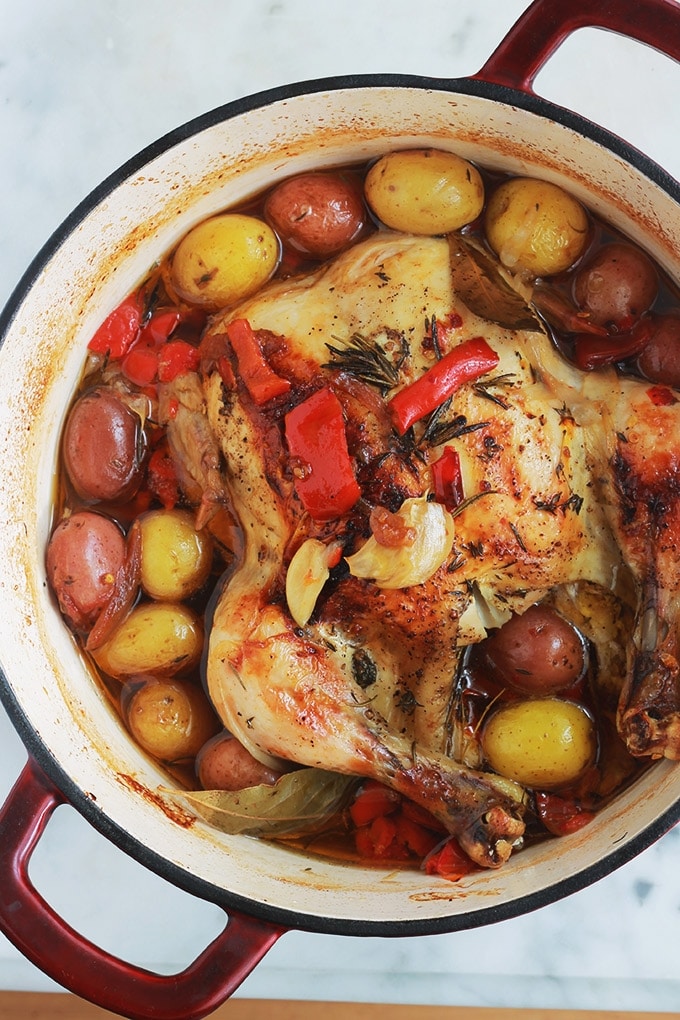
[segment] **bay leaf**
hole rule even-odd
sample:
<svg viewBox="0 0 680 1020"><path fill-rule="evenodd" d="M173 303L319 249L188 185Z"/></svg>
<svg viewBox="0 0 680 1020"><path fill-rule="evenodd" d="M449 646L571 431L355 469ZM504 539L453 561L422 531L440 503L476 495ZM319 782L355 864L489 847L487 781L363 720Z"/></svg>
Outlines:
<svg viewBox="0 0 680 1020"><path fill-rule="evenodd" d="M357 782L357 778L310 767L284 774L274 785L261 785L237 791L180 791L180 795L199 817L221 831L230 835L241 834L264 837L301 835L317 828L342 807L351 789Z"/></svg>
<svg viewBox="0 0 680 1020"><path fill-rule="evenodd" d="M542 331L541 323L525 299L506 279L497 260L489 253L468 239L458 234L448 234L452 282L454 290L469 309L475 314L508 329L519 330Z"/></svg>

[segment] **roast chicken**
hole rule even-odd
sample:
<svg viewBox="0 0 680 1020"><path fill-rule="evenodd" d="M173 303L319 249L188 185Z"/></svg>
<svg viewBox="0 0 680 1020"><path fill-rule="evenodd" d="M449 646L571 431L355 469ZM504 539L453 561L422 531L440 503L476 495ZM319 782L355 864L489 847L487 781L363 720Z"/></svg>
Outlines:
<svg viewBox="0 0 680 1020"><path fill-rule="evenodd" d="M202 454L187 472L200 495L202 521L226 503L240 522L243 548L224 581L212 620L207 661L208 692L225 726L264 764L294 763L381 780L433 812L477 864L497 868L521 842L525 827L526 793L518 784L454 757L448 738L452 682L464 650L510 617L557 591L574 592L580 585L631 606L636 622L617 696L619 730L633 756L680 758L677 605L680 567L675 545L680 523L679 489L680 404L655 405L641 381L621 378L612 370L582 373L561 357L538 316L529 328L509 329L475 315L454 290L447 239L379 232L308 276L271 284L249 301L214 319L203 343L205 371L179 395L180 412L168 429L181 461L181 420L199 435ZM339 399L361 496L348 513L322 520L312 518L300 500L283 427L286 412L323 386ZM481 335L499 359L493 370L462 386L437 412L400 435L388 413L387 400L457 346ZM271 369L291 382L289 392L258 407L243 382L225 331L233 319L245 318L261 337ZM431 501L432 465L449 446L459 455L463 501L453 509ZM309 549L330 551L309 603L309 592L300 590L315 570L296 569ZM376 378L356 352L374 352L385 376ZM439 552L428 568L423 565L434 545Z"/></svg>

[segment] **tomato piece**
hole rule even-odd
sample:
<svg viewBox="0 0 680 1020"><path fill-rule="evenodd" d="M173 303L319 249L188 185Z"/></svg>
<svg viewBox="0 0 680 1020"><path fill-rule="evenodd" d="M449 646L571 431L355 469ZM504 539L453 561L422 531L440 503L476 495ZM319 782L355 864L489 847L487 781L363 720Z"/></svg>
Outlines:
<svg viewBox="0 0 680 1020"><path fill-rule="evenodd" d="M402 435L415 423L433 411L465 383L478 379L498 364L499 356L493 351L484 338L480 336L466 341L454 348L412 383L396 393L387 404L397 431Z"/></svg>
<svg viewBox="0 0 680 1020"><path fill-rule="evenodd" d="M140 296L138 292L127 297L104 321L98 328L88 344L88 349L96 353L107 354L112 359L116 360L122 358L138 337L142 321L143 310Z"/></svg>
<svg viewBox="0 0 680 1020"><path fill-rule="evenodd" d="M587 810L575 800L546 792L540 792L535 795L536 804L539 817L546 829L552 834L558 836L567 835L577 831L591 822L594 817L594 812Z"/></svg>
<svg viewBox="0 0 680 1020"><path fill-rule="evenodd" d="M236 356L241 377L252 398L259 406L278 396L285 394L291 387L290 381L277 375L266 360L255 332L246 319L235 319L227 327L227 335Z"/></svg>
<svg viewBox="0 0 680 1020"><path fill-rule="evenodd" d="M285 416L285 435L293 462L296 491L304 507L315 520L330 520L342 516L352 508L360 496L361 491L355 477L348 449L342 406L333 392L327 386L317 391Z"/></svg>

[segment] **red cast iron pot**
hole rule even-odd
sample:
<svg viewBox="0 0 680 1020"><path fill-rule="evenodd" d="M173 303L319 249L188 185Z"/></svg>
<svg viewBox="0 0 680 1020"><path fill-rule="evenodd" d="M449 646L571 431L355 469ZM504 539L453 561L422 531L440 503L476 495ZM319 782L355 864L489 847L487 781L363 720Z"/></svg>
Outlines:
<svg viewBox="0 0 680 1020"><path fill-rule="evenodd" d="M158 788L169 780L134 746L91 678L46 589L44 561L59 433L94 327L193 223L262 189L272 181L309 167L367 160L387 150L424 145L448 148L491 169L535 175L560 183L643 246L680 282L680 188L666 173L618 138L534 94L533 77L563 40L578 27L597 26L628 35L680 60L680 7L672 0L571 0L536 0L476 76L453 81L391 75L328 79L277 89L225 106L180 128L144 151L98 188L65 222L32 264L2 316L0 362L1 538L2 701L29 751L29 762L0 812L0 928L28 959L71 991L125 1017L187 1020L207 1015L228 997L286 928L341 934L400 936L455 931L509 918L555 900L604 876L653 842L680 818L680 771L662 761L579 833L522 851L500 870L467 877L456 888L414 871L385 880L381 871L309 858L268 842L225 836L187 817ZM78 935L45 903L28 878L29 859L54 808L67 801L124 851L184 890L222 906L229 919L224 930L186 971L170 977L150 974L107 954Z"/></svg>

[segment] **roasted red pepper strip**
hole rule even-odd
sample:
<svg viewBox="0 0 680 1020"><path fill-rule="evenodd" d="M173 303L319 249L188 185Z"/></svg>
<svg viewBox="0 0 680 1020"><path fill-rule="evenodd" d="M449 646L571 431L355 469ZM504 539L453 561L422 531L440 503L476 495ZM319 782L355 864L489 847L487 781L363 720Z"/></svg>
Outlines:
<svg viewBox="0 0 680 1020"><path fill-rule="evenodd" d="M329 520L342 516L352 508L360 496L360 489L354 475L352 463L348 450L342 406L330 388L322 388L291 410L285 417L285 434L289 450L294 462L295 488L304 507L315 520Z"/></svg>
<svg viewBox="0 0 680 1020"><path fill-rule="evenodd" d="M618 333L605 336L597 336L590 334L578 334L574 339L574 361L579 368L585 371L590 371L602 366L613 364L638 355L644 350L653 335L655 327L653 318L649 316L638 321L628 333Z"/></svg>
<svg viewBox="0 0 680 1020"><path fill-rule="evenodd" d="M107 354L112 359L120 359L129 349L137 338L141 327L143 310L141 298L138 292L127 297L104 321L98 328L88 344L88 349L96 353Z"/></svg>
<svg viewBox="0 0 680 1020"><path fill-rule="evenodd" d="M450 446L446 446L440 458L431 465L433 492L436 500L450 510L455 509L464 499L463 485L459 453Z"/></svg>
<svg viewBox="0 0 680 1020"><path fill-rule="evenodd" d="M290 381L277 375L266 361L256 334L246 319L235 319L227 327L227 336L236 355L241 378L256 404L261 405L273 398L289 391L291 385Z"/></svg>
<svg viewBox="0 0 680 1020"><path fill-rule="evenodd" d="M475 337L454 348L412 383L396 393L387 404L398 432L402 435L416 422L433 411L465 383L476 380L498 364L499 358L483 337Z"/></svg>

